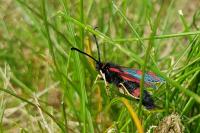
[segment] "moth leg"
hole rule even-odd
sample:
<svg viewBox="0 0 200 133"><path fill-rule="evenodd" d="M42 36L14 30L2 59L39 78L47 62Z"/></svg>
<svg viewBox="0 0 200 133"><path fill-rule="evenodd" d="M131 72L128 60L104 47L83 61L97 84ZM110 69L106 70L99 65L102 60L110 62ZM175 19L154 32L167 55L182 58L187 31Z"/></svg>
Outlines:
<svg viewBox="0 0 200 133"><path fill-rule="evenodd" d="M125 86L124 87L123 83L120 83L120 86L123 90L124 94L130 95L129 94L131 95L127 90Z"/></svg>
<svg viewBox="0 0 200 133"><path fill-rule="evenodd" d="M94 82L95 85L97 81L97 80L102 79L102 76L99 74L98 74Z"/></svg>
<svg viewBox="0 0 200 133"><path fill-rule="evenodd" d="M99 74L97 76L97 80L103 80L102 76Z"/></svg>
<svg viewBox="0 0 200 133"><path fill-rule="evenodd" d="M107 95L111 96L110 95L110 93L109 86L106 80L105 75L105 73L104 75L100 69L100 73L105 83L106 91Z"/></svg>
<svg viewBox="0 0 200 133"><path fill-rule="evenodd" d="M124 87L123 83L120 83L121 88L123 89L125 93L123 93L135 99L139 99L140 98L136 97L129 93L125 86Z"/></svg>

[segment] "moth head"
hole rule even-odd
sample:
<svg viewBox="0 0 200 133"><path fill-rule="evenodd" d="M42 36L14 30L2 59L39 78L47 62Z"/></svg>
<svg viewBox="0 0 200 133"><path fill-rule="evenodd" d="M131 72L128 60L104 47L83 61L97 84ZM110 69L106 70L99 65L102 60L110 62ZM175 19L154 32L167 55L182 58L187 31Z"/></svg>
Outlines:
<svg viewBox="0 0 200 133"><path fill-rule="evenodd" d="M103 63L99 62L96 62L96 70L98 71L102 70L103 66Z"/></svg>

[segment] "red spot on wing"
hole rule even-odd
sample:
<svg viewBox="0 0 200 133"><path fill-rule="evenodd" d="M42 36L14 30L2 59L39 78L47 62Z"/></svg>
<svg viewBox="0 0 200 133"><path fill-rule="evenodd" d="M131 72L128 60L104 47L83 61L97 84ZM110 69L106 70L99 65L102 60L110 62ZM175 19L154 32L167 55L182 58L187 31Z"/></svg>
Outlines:
<svg viewBox="0 0 200 133"><path fill-rule="evenodd" d="M138 88L134 89L131 93L133 96L138 97L140 96L140 90L141 89Z"/></svg>
<svg viewBox="0 0 200 133"><path fill-rule="evenodd" d="M151 72L147 72L146 74L157 80L159 80L159 79L155 73ZM136 72L138 75L142 75L142 71L141 70L137 70Z"/></svg>
<svg viewBox="0 0 200 133"><path fill-rule="evenodd" d="M137 70L136 72L138 75L142 75L142 71L141 70Z"/></svg>
<svg viewBox="0 0 200 133"><path fill-rule="evenodd" d="M110 72L115 72L120 74L124 74L128 75L129 73L128 72L124 72L117 68L111 67L109 69Z"/></svg>
<svg viewBox="0 0 200 133"><path fill-rule="evenodd" d="M159 77L158 78L156 74L152 72L148 72L149 75L153 77L151 78L157 79L155 80L160 80Z"/></svg>
<svg viewBox="0 0 200 133"><path fill-rule="evenodd" d="M152 72L148 72L148 74L152 76L156 76L156 74Z"/></svg>
<svg viewBox="0 0 200 133"><path fill-rule="evenodd" d="M109 71L114 72L120 73L121 71L120 70L116 68L111 67L110 66Z"/></svg>

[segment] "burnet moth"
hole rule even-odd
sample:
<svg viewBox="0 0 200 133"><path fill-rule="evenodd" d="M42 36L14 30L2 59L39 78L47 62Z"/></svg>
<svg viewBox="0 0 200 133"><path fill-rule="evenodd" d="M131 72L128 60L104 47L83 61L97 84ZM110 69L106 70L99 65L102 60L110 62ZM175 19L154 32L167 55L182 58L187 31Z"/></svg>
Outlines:
<svg viewBox="0 0 200 133"><path fill-rule="evenodd" d="M142 77L142 71L140 70L129 68L128 68L114 64L109 62L105 63L101 62L99 46L97 39L95 35L93 35L95 40L98 52L98 60L93 57L90 55L76 48L72 47L71 50L74 50L79 52L89 57L95 61L96 63L96 69L99 73L102 79L104 79L106 85L106 87L108 83L112 83L118 87L118 88L122 89L124 93L136 99L140 99L140 81ZM162 83L164 80L162 78L151 72L147 72L144 76L144 82L145 87L149 87L156 88L155 84L158 83ZM142 104L148 109L153 109L155 106L154 101L150 94L149 94L147 90L144 89L142 101Z"/></svg>

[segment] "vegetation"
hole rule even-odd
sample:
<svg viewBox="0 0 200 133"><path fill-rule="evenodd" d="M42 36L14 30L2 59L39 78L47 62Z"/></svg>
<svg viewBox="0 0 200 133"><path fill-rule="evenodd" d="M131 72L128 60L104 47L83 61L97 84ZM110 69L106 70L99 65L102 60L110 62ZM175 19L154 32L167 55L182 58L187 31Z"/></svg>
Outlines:
<svg viewBox="0 0 200 133"><path fill-rule="evenodd" d="M36 0L32 1L24 0L2 0L0 3L0 132L76 132L90 133L113 132L157 132L173 130L176 132L185 132L200 133L200 69L200 17L199 0L194 0L171 1L163 0L136 0L108 1L104 0L98 1L90 0L86 1L54 0ZM148 110L141 105L141 101L138 101L120 93L114 85L109 86L111 96L107 96L104 81L100 80L96 80L98 73L95 69L95 62L84 56L70 50L71 47L76 47L97 58L97 49L92 34L97 36L100 46L101 57L104 62L111 62L127 67L140 69L144 71L152 71L163 78L167 83L158 85L158 89L144 88L144 80L141 80L141 89L147 89L152 93L155 103L158 107L152 110ZM97 25L98 29L94 30Z"/></svg>

